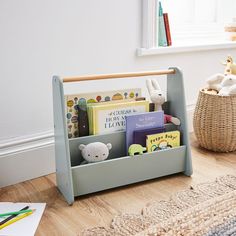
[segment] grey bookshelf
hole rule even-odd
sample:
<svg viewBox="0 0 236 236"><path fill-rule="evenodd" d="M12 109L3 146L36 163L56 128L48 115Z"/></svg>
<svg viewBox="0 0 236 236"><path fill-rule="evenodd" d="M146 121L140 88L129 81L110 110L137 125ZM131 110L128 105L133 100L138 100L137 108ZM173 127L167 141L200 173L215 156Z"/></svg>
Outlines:
<svg viewBox="0 0 236 236"><path fill-rule="evenodd" d="M75 197L121 186L182 172L184 175L191 176L192 172L192 163L186 112L186 108L184 88L183 75L180 69L174 67L161 71L151 71L101 75L83 76L67 78L62 78L58 76L53 76L52 85L53 83L53 103L54 121L55 143L56 176L57 186L69 205L73 204ZM129 78L135 80L135 77L167 75L167 99L168 103L165 107L165 112L177 117L181 120L181 124L178 128L171 124L166 124L166 130L169 131L178 129L181 133L181 146L174 148L151 153L147 153L133 157L127 156L125 152L125 132L118 132L100 135L93 135L69 139L67 131L66 120L63 83L77 83L81 81ZM96 141L107 143L112 143L112 148L108 159L102 162L80 165L82 158L78 147L80 143L86 144Z"/></svg>

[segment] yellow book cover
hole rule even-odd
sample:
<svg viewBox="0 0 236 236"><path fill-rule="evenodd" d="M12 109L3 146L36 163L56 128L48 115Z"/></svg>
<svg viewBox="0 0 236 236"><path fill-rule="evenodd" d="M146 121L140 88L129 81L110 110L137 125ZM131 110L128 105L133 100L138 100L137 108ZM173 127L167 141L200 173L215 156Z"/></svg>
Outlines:
<svg viewBox="0 0 236 236"><path fill-rule="evenodd" d="M120 103L125 103L130 102L135 100L132 99L126 99L124 102L124 100L108 101L106 102L92 103L87 104L88 121L89 123L89 135L93 135L95 131L94 132L95 128L95 123L93 115L93 110L95 106L101 106L106 105L106 106L108 105Z"/></svg>
<svg viewBox="0 0 236 236"><path fill-rule="evenodd" d="M151 152L155 151L168 149L171 148L180 146L180 132L178 131L169 131L171 132L157 133L159 134L147 135L146 143L147 151L147 152Z"/></svg>
<svg viewBox="0 0 236 236"><path fill-rule="evenodd" d="M103 105L101 104L100 106L96 105L94 106L90 105L90 112L88 113L89 117L89 121L92 128L92 133L90 133L94 135L96 134L100 134L109 133L117 131L121 131L125 130L125 115L126 115L138 112L148 112L149 110L149 102L144 100L145 101L132 101L121 103L108 104L104 103Z"/></svg>

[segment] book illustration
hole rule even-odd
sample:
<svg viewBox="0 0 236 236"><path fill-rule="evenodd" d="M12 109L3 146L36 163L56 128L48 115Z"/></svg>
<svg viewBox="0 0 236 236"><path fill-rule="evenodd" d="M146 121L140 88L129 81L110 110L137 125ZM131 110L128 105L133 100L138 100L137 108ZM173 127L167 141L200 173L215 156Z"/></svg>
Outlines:
<svg viewBox="0 0 236 236"><path fill-rule="evenodd" d="M90 104L88 105L88 109L89 125L90 135L109 133L117 131L121 131L125 130L126 124L125 117L126 115L134 113L147 112L149 111L149 102L147 101L129 101L129 102L108 104L104 103L100 105L96 105Z"/></svg>
<svg viewBox="0 0 236 236"><path fill-rule="evenodd" d="M180 146L180 132L178 131L169 131L171 132L159 133L160 134L147 135L146 143L147 151L150 152L167 149Z"/></svg>
<svg viewBox="0 0 236 236"><path fill-rule="evenodd" d="M143 146L146 146L146 136L149 135L153 134L162 133L166 130L165 129L164 127L157 127L159 128L154 128L141 130L137 130L133 132L133 143L135 144L139 144Z"/></svg>
<svg viewBox="0 0 236 236"><path fill-rule="evenodd" d="M153 128L157 128L164 127L164 112L162 111L155 111L157 112L152 112L137 114L127 115L126 118L126 151L128 151L129 146L134 143L133 140L133 135L134 131L140 130L144 130ZM146 146L146 144L142 145L145 146Z"/></svg>
<svg viewBox="0 0 236 236"><path fill-rule="evenodd" d="M141 88L135 88L131 89L117 90L98 92L92 93L77 94L67 95L64 96L65 100L65 109L67 126L68 134L68 138L76 138L76 137L88 135L88 127L86 127L86 123L88 124L88 120L86 121L87 117L82 116L84 115L86 116L85 112L79 115L79 110L86 111L87 104L92 103L97 103L111 101L125 100L125 99L129 100L131 99L133 100L141 96ZM82 121L82 127L79 126Z"/></svg>

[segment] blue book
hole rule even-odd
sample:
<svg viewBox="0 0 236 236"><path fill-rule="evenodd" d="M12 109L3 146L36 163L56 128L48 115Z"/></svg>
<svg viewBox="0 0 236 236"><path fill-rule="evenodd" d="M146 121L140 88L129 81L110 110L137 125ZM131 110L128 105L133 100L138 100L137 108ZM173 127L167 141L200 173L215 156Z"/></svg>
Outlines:
<svg viewBox="0 0 236 236"><path fill-rule="evenodd" d="M134 131L140 130L144 130L154 128L160 128L164 127L164 112L162 111L157 111L155 112L138 113L125 116L126 122L126 150L128 153L128 149L131 144L133 144L133 135Z"/></svg>
<svg viewBox="0 0 236 236"><path fill-rule="evenodd" d="M165 128L163 127L159 127L157 128L153 128L142 130L137 130L133 132L133 143L135 144L139 144L143 146L144 148L146 145L146 141L147 137L145 136L149 135L161 133L165 132Z"/></svg>
<svg viewBox="0 0 236 236"><path fill-rule="evenodd" d="M165 26L163 14L163 9L160 1L159 3L159 25L158 40L158 46L164 46L164 47L168 45L167 42L167 40Z"/></svg>

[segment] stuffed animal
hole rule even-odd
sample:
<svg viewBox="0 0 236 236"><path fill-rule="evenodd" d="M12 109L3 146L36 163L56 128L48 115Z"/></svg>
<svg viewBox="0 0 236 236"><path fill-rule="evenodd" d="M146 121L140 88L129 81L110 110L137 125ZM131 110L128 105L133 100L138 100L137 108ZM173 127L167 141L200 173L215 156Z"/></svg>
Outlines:
<svg viewBox="0 0 236 236"><path fill-rule="evenodd" d="M216 74L207 79L208 89L213 89L217 91L218 91L218 95L223 96L235 95L236 93L236 75L229 74L227 75L220 74Z"/></svg>
<svg viewBox="0 0 236 236"><path fill-rule="evenodd" d="M236 84L232 86L229 88L229 95L236 95Z"/></svg>
<svg viewBox="0 0 236 236"><path fill-rule="evenodd" d="M215 91L219 92L220 91L222 87L221 84L222 80L226 77L222 74L218 73L219 74L215 74L210 77L206 80L207 85L207 89L217 90Z"/></svg>
<svg viewBox="0 0 236 236"><path fill-rule="evenodd" d="M79 148L83 157L85 160L86 161L81 164L90 163L102 161L108 158L109 154L109 151L112 147L111 143L105 144L101 142L94 142L86 145L82 144L79 145Z"/></svg>
<svg viewBox="0 0 236 236"><path fill-rule="evenodd" d="M142 154L147 150L146 147L141 146L143 145L137 144L133 144L129 146L128 152L130 156L133 156L138 154L140 155Z"/></svg>
<svg viewBox="0 0 236 236"><path fill-rule="evenodd" d="M157 111L162 110L162 105L165 101L165 98L160 87L158 83L155 79L147 79L146 82L147 87L149 92L151 101L155 104L155 110ZM180 120L177 118L170 115L166 115L165 113L164 118L164 123L170 123L170 122L176 125L180 125Z"/></svg>
<svg viewBox="0 0 236 236"><path fill-rule="evenodd" d="M224 72L225 75L231 74L235 74L236 76L236 65L233 61L233 58L230 56L228 56L226 62L222 63L222 64L226 66Z"/></svg>

